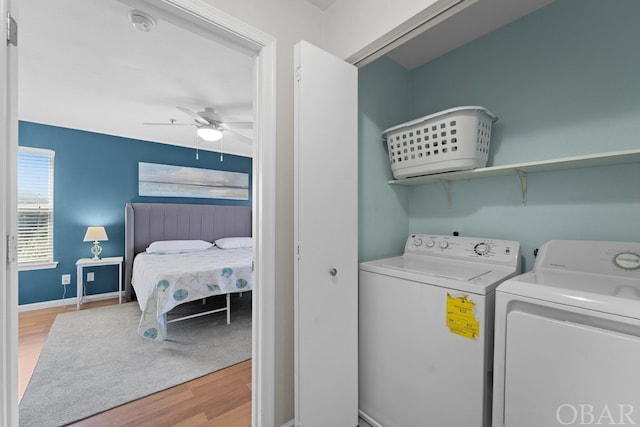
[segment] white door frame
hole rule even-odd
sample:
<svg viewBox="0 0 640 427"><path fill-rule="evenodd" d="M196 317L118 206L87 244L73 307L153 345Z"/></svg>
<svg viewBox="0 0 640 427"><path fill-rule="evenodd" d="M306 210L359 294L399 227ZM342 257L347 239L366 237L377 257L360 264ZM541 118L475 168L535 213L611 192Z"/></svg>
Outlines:
<svg viewBox="0 0 640 427"><path fill-rule="evenodd" d="M255 280L259 285L253 291L252 382L252 426L267 427L275 424L275 342L275 194L276 90L275 85L276 43L274 38L213 7L202 0L132 0L148 9L159 9L183 21L187 29L204 29L225 39L238 48L247 50L256 54L254 92L255 140L253 163L253 221ZM6 75L1 80L0 128L5 130L0 145L5 185L0 186L0 229L2 236L15 235L17 203L15 197L16 175L15 163L4 159L14 159L17 149L17 64L8 61L17 59L16 49L8 49L4 42L0 52L0 70ZM0 425L11 427L17 425L18 402L17 369L18 291L16 263L2 262L0 271L2 275L0 313L4 325L0 331L0 344L2 352L2 385L0 391ZM0 11L5 22L10 3L17 0L0 0ZM6 260L7 244L3 241L0 245L0 255Z"/></svg>
<svg viewBox="0 0 640 427"><path fill-rule="evenodd" d="M0 329L0 345L2 350L0 372L0 425L10 427L17 425L18 415L18 309L17 262L11 259L17 249L15 238L17 231L17 203L16 199L17 187L17 133L18 129L17 110L17 49L6 41L7 17L9 13L17 20L16 0L0 0L0 10L3 32L0 48L0 117L0 129L3 130L0 137L0 206L0 235L3 240L0 244L0 258L0 317L3 325Z"/></svg>
<svg viewBox="0 0 640 427"><path fill-rule="evenodd" d="M275 422L275 402L274 398L275 380L275 240L275 169L276 135L275 122L276 118L275 85L276 43L274 38L217 9L200 0L162 0L170 12L177 15L182 14L196 26L200 23L207 24L208 29L231 41L234 45L252 50L257 53L255 74L254 99L255 133L256 137L253 161L253 232L254 238L255 282L259 285L253 290L252 381L252 426L273 426ZM158 0L147 0L150 6Z"/></svg>

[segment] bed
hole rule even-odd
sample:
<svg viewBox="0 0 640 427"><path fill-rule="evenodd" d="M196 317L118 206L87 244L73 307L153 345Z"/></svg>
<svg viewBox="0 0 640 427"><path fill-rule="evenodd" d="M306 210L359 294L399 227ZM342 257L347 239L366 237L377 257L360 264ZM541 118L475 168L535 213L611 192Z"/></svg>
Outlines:
<svg viewBox="0 0 640 427"><path fill-rule="evenodd" d="M187 318L223 311L227 312L227 322L230 322L230 297L231 293L251 291L253 284L253 261L252 248L244 246L230 249L210 248L201 251L172 254L147 254L146 250L153 242L182 240L214 242L219 239L251 236L251 207L240 206L172 204L156 203L129 203L125 208L125 300L131 301L135 293L142 312L137 332L144 337L160 341L167 338L167 323L184 319L167 320L167 314L178 305L217 295L226 295L226 303L224 307L189 316Z"/></svg>

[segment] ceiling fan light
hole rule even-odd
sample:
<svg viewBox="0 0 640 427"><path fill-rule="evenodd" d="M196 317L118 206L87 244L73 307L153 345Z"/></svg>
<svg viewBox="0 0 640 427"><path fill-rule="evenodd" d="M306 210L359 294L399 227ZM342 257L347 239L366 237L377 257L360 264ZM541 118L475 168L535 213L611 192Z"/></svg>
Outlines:
<svg viewBox="0 0 640 427"><path fill-rule="evenodd" d="M200 138L206 141L216 141L222 138L222 132L219 130L212 127L201 127L197 129L197 133Z"/></svg>

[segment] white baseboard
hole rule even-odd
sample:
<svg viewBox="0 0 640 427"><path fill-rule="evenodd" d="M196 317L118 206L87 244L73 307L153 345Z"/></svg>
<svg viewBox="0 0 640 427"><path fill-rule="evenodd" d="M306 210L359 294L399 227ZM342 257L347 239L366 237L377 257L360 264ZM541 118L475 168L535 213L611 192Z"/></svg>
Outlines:
<svg viewBox="0 0 640 427"><path fill-rule="evenodd" d="M72 305L75 306L77 303L77 299L78 298L74 297L62 299L42 302L29 304L19 305L18 308L18 312L23 312L42 309L56 307ZM85 302L95 301L107 299L118 298L118 291L113 292L91 295L87 295L83 298Z"/></svg>
<svg viewBox="0 0 640 427"><path fill-rule="evenodd" d="M375 426L382 427L382 426L373 420L367 415L360 411L360 415L362 418L359 418L360 427L365 427L363 426L371 427ZM293 419L280 426L281 427L295 427L295 420ZM374 422L374 424L362 424L364 420L365 419L367 419ZM364 418L362 416L363 414L366 418L362 419Z"/></svg>

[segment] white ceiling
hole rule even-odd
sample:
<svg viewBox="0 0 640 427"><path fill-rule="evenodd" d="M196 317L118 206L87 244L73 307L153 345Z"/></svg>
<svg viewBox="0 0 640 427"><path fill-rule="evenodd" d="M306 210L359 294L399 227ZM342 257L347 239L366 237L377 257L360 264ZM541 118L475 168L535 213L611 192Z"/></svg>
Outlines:
<svg viewBox="0 0 640 427"><path fill-rule="evenodd" d="M310 3L314 5L320 9L324 11L325 11L337 0L308 0L309 2Z"/></svg>
<svg viewBox="0 0 640 427"><path fill-rule="evenodd" d="M554 0L478 0L473 2L468 2L469 6L447 19L389 52L388 56L396 62L408 69L413 69L430 61L467 43L555 1Z"/></svg>
<svg viewBox="0 0 640 427"><path fill-rule="evenodd" d="M180 106L198 112L207 107L214 107L220 116L229 121L253 121L253 57L161 20L152 31L146 33L135 29L129 21L128 13L132 8L116 0L20 0L19 24L19 120L29 121L181 146L199 145L200 149L219 150L245 156L252 156L252 146L227 132L220 142L197 141L194 126L147 126L145 122L168 122L172 119L182 123L194 123L190 117L175 107ZM238 130L243 136L252 137L252 130Z"/></svg>

